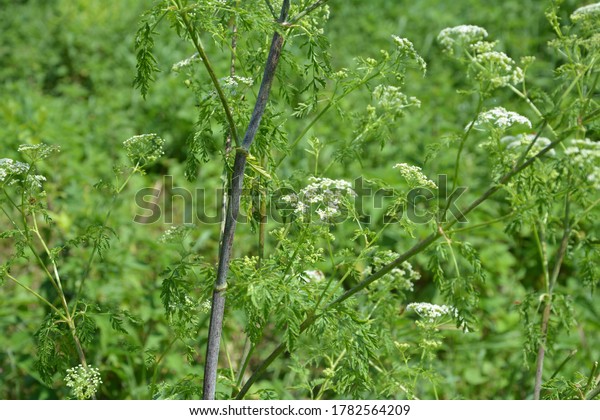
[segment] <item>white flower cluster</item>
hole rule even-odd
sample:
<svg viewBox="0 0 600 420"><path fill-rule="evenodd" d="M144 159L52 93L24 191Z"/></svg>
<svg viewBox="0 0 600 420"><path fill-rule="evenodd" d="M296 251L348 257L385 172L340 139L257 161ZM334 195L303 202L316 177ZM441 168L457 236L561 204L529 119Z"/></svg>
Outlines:
<svg viewBox="0 0 600 420"><path fill-rule="evenodd" d="M399 266L394 268L387 274L382 277L382 280L386 283L394 284L397 288L402 290L413 291L414 287L414 282L420 279L420 273L414 270L412 266L409 262L405 261ZM378 270L397 259L401 255L390 250L376 253L373 259L373 263L375 270ZM363 272L363 274L370 275L372 271L370 266L368 269Z"/></svg>
<svg viewBox="0 0 600 420"><path fill-rule="evenodd" d="M432 322L441 317L447 315L454 317L458 317L458 311L454 307L443 305L439 305L423 302L421 303L412 303L406 306L406 310L412 310L427 321Z"/></svg>
<svg viewBox="0 0 600 420"><path fill-rule="evenodd" d="M102 382L99 369L90 366L84 367L80 364L76 367L67 369L67 374L65 378L66 385L71 388L76 398L81 400L88 399L95 395L99 386Z"/></svg>
<svg viewBox="0 0 600 420"><path fill-rule="evenodd" d="M42 160L59 151L60 151L60 147L55 145L49 145L42 143L37 144L23 144L18 147L18 151L22 153L26 156L32 161Z"/></svg>
<svg viewBox="0 0 600 420"><path fill-rule="evenodd" d="M379 104L382 108L397 111L410 106L420 107L421 103L416 97L409 97L402 93L399 87L387 85L379 85L374 89L373 93L379 102Z"/></svg>
<svg viewBox="0 0 600 420"><path fill-rule="evenodd" d="M173 65L171 69L174 72L180 72L181 70L186 68L190 66L194 62L201 61L201 59L198 54L199 53L196 53L191 56L174 64Z"/></svg>
<svg viewBox="0 0 600 420"><path fill-rule="evenodd" d="M25 174L24 184L27 189L35 189L42 188L42 182L46 181L46 177L39 175L29 173L31 167L29 164L7 158L0 159L0 185L6 185L10 186L16 184L23 179L18 177Z"/></svg>
<svg viewBox="0 0 600 420"><path fill-rule="evenodd" d="M200 312L206 314L210 313L212 308L212 304L210 300L209 299L205 299L200 305Z"/></svg>
<svg viewBox="0 0 600 420"><path fill-rule="evenodd" d="M489 81L492 88L497 88L519 83L523 81L524 75L523 71L520 67L516 66L515 62L503 52L495 51L488 51L477 55L474 60L476 76L476 79Z"/></svg>
<svg viewBox="0 0 600 420"><path fill-rule="evenodd" d="M423 173L421 168L416 166L410 165L406 163L399 163L393 166L394 169L399 169L401 175L404 177L411 188L421 187L434 189L438 188L436 184L431 180L426 177Z"/></svg>
<svg viewBox="0 0 600 420"><path fill-rule="evenodd" d="M334 80L342 80L347 78L348 76L348 69L344 68L343 68L338 71L332 74L331 77Z"/></svg>
<svg viewBox="0 0 600 420"><path fill-rule="evenodd" d="M463 25L442 30L438 36L438 41L443 48L445 52L451 55L455 55L466 51L465 56L471 63L469 72L475 79L480 81L489 82L488 88L493 89L519 83L523 80L524 76L523 70L516 65L514 61L503 52L493 50L497 43L493 42L483 41L488 35L487 31L483 28L472 25Z"/></svg>
<svg viewBox="0 0 600 420"><path fill-rule="evenodd" d="M476 120L475 125L486 125L499 128L505 130L515 125L524 125L530 128L532 127L531 123L529 119L515 112L509 111L502 107L496 107L480 114ZM468 125L466 129L470 128Z"/></svg>
<svg viewBox="0 0 600 420"><path fill-rule="evenodd" d="M308 212L311 207L316 207L315 211L321 220L328 222L336 217L342 215L341 211L345 204L348 197L352 197L356 195L350 183L344 180L334 180L327 178L320 178L312 177L308 180L312 182L298 193L300 194L290 194L282 197L283 201L290 204L294 209L294 213L303 218Z"/></svg>
<svg viewBox="0 0 600 420"><path fill-rule="evenodd" d="M27 163L16 161L8 158L0 159L0 183L3 183L7 181L11 178L16 175L21 175L25 174L29 171L30 167Z"/></svg>
<svg viewBox="0 0 600 420"><path fill-rule="evenodd" d="M600 142L595 142L587 139L574 139L570 141L570 145L566 148L565 152L569 157L571 161L582 169L590 171L589 172L587 180L593 184L596 188L600 189Z"/></svg>
<svg viewBox="0 0 600 420"><path fill-rule="evenodd" d="M396 46L398 51L401 55L405 55L415 60L417 64L423 73L426 73L427 65L424 59L419 55L414 47L413 43L409 40L392 34L392 38Z"/></svg>
<svg viewBox="0 0 600 420"><path fill-rule="evenodd" d="M200 306L201 311L205 309L203 306L205 302L200 303L199 301L193 299L186 293L181 294L176 294L172 296L170 300L168 305L168 309L169 313L191 314L195 314Z"/></svg>
<svg viewBox="0 0 600 420"><path fill-rule="evenodd" d="M152 133L153 134L143 134L134 136L124 141L123 144L126 150L128 156L132 163L142 166L155 161L164 154L163 147L165 140L160 137L156 134Z"/></svg>
<svg viewBox="0 0 600 420"><path fill-rule="evenodd" d="M254 81L252 78L238 76L234 75L235 76L228 76L220 79L221 84L225 90L229 92L230 94L235 95L238 93L238 89L240 84L249 87L253 85Z"/></svg>
<svg viewBox="0 0 600 420"><path fill-rule="evenodd" d="M481 27L473 25L461 25L456 27L446 28L441 31L438 36L438 41L446 53L453 55L455 52L455 46L467 47L477 42L482 40L488 36L487 31Z"/></svg>
<svg viewBox="0 0 600 420"><path fill-rule="evenodd" d="M576 22L580 20L589 18L600 17L600 3L594 3L578 8L572 13L570 17L572 21Z"/></svg>
<svg viewBox="0 0 600 420"><path fill-rule="evenodd" d="M520 152L527 148L536 137L536 135L530 134L521 134L516 136L508 136L504 137L499 141L506 145L506 150ZM534 145L529 152L528 157L532 156L539 152L552 143L551 140L545 137L539 136ZM556 153L554 149L547 151L546 156L555 156Z"/></svg>
<svg viewBox="0 0 600 420"><path fill-rule="evenodd" d="M181 241L186 234L192 229L192 226L181 225L179 226L171 226L159 237L158 242L161 243L172 243L176 242Z"/></svg>
<svg viewBox="0 0 600 420"><path fill-rule="evenodd" d="M323 272L319 270L307 270L302 273L301 277L304 281L308 283L311 282L320 282L324 280L325 276Z"/></svg>

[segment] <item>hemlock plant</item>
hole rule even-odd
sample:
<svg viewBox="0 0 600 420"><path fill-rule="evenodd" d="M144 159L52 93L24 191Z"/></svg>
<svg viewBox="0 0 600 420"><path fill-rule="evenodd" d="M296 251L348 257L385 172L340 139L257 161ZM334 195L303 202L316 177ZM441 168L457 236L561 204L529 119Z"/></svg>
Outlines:
<svg viewBox="0 0 600 420"><path fill-rule="evenodd" d="M356 57L352 67L335 68L324 26L336 8L348 7L335 1L161 0L143 15L135 40L137 68L134 84L149 99L160 69L167 69L193 99L196 123L185 145L185 168L179 173L196 186L208 182L203 171L211 162L219 168L211 174L226 192L217 204L224 216L215 255L197 252L205 238L201 223L172 226L154 241L169 259L158 274L164 318L151 318L169 339L153 343L151 338L129 346L131 370L137 373L135 357L143 359L139 382L150 398L277 398L291 395L308 398L442 398L456 395L449 392L449 371L445 361L458 342L465 346L486 324L483 308L501 285L479 255L503 240L498 236L483 244L476 232L501 225L506 235L531 243L528 263L538 268L541 275L526 282L526 295L511 310L520 317L524 372L517 380L530 398L597 398L600 387L596 352L570 378L561 374L574 352L565 359L558 351L562 331L571 331L577 322L576 306L593 300L598 280L598 224L600 149L598 145L599 3L574 10L569 23L558 20L559 1L548 8L547 17L557 37L549 43L563 61L557 68L543 70L554 76L552 86L531 87L528 80L534 57L511 58L485 28L467 24L443 29L437 36L438 47L447 57L444 63L462 70L461 92L471 105L452 134L428 146L418 161L408 161L394 136L425 102L404 92L413 77L426 77L427 64L410 40L391 34L387 48L374 57ZM65 241L51 241L45 231L56 229L45 187L57 175L39 171L59 148L43 144L27 144L17 149L23 159L0 158L0 205L6 228L1 237L11 242L13 252L0 265L1 280L21 287L45 308L45 317L35 335L37 372L47 386L60 386L59 373L75 398L92 398L104 391L112 358L98 353L98 334L104 322L124 338L143 327L148 308L119 309L88 292L105 255L120 233L112 228L114 213L133 178L163 161L169 133L135 135L122 144L128 161L114 167L114 179L96 185L112 198L84 234ZM393 149L398 159L381 163L388 175L385 180L358 173L354 180L331 176L350 160L362 163L371 144ZM163 64L155 54L163 31L176 33L182 60ZM318 127L329 120L352 127L350 138L332 140L336 131L316 136ZM186 375L174 379L163 366L180 350L186 357ZM443 153L452 157L443 177L436 178L429 166ZM52 288L51 295L23 274L30 263ZM410 301L432 281L431 302ZM83 262L73 269L70 252L81 247ZM306 171L295 170L297 153L306 154ZM361 204L365 196L384 204L369 210ZM481 163L481 179L470 178L473 161ZM64 286L62 271L70 273L68 287ZM411 140L419 145L421 133L414 133Z"/></svg>

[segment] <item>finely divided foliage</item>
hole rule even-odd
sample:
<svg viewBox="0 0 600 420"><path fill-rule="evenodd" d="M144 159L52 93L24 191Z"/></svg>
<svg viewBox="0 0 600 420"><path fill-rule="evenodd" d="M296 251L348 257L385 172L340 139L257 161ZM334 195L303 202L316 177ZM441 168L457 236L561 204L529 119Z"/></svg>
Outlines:
<svg viewBox="0 0 600 420"><path fill-rule="evenodd" d="M341 69L330 56L326 25L331 16L328 1L161 0L143 15L135 39L137 63L134 85L150 100L161 76L177 83L188 96L195 123L185 141L175 145L173 132L130 136L115 155L114 179L97 183L98 194L106 194L106 207L94 210L81 236L50 235L73 221L57 218L53 198L44 191L59 175L48 170L59 147L32 141L14 151L22 156L0 158L1 215L7 227L0 237L12 242L10 256L0 265L0 280L24 291L44 309L35 337L38 378L50 387L67 387L74 399L109 397L115 359L100 350L107 327L120 337L125 359L138 368L127 380L147 398L462 398L453 364L463 356L454 350L485 342L482 353L497 351L492 334L518 336L523 362L514 378L520 398L596 398L600 393L597 354L588 350L575 375L559 352L561 334L572 330L598 284L597 207L600 203L600 148L597 138L600 107L597 101L599 4L581 7L571 14L572 25L561 26L556 3L546 14L557 38L551 43L561 58L553 86L538 86L528 78L532 57L514 61L485 28L467 24L440 30L435 47L444 52L445 64L459 69L463 106L452 134L426 144L423 131L408 134L412 112L434 119L435 110L419 108L427 102L409 94L411 77L426 77L427 64L410 40L394 34L376 57L358 57ZM129 238L120 235L114 217L128 185L152 170L160 171L180 157L186 163L175 173L197 186L225 191L216 203L205 199L225 216L219 230L189 222L172 225L144 243L127 243L127 253L151 247L148 271L138 261L131 270L145 273L131 287L156 290L156 302L147 298L148 307L124 309L109 279L123 274L110 268L110 247ZM176 36L177 58L163 64L155 51L170 31ZM366 159L375 159L377 167L351 178L345 169L361 170ZM495 260L495 253L512 245L517 261ZM516 290L523 291L510 309L497 297ZM167 365L171 359L186 360L178 378ZM468 381L486 381L471 369L463 372ZM374 145L395 160L373 156ZM176 195L158 182L155 191ZM331 9L349 7L342 2L331 2ZM350 127L340 137L335 127ZM185 148L176 158L169 150Z"/></svg>

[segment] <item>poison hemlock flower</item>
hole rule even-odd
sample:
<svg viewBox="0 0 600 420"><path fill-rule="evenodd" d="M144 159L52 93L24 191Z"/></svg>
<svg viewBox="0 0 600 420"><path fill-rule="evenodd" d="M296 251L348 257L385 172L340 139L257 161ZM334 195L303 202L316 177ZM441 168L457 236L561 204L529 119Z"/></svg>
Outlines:
<svg viewBox="0 0 600 420"><path fill-rule="evenodd" d="M421 303L410 303L406 308L407 310L411 310L418 314L423 319L428 322L433 322L442 317L446 315L453 317L458 317L458 312L454 307L443 305L439 305L423 302Z"/></svg>
<svg viewBox="0 0 600 420"><path fill-rule="evenodd" d="M475 75L475 80L487 81L491 84L491 88L497 88L517 84L523 81L524 75L523 70L516 65L514 61L503 52L495 51L489 51L477 55L474 59L472 69Z"/></svg>
<svg viewBox="0 0 600 420"><path fill-rule="evenodd" d="M233 76L227 76L221 79L220 78L221 85L225 91L234 96L238 94L239 92L240 85L243 85L243 87L251 87L255 81L251 78L246 77L242 77L235 75Z"/></svg>
<svg viewBox="0 0 600 420"><path fill-rule="evenodd" d="M164 154L163 147L165 140L160 137L156 134L143 134L134 136L124 141L123 143L130 161L135 165L143 166L150 163L154 162Z"/></svg>
<svg viewBox="0 0 600 420"><path fill-rule="evenodd" d="M581 169L588 172L587 181L593 184L595 188L600 189L600 142L595 142L588 139L575 139L570 141L570 145L566 148L565 153L569 158L570 161Z"/></svg>
<svg viewBox="0 0 600 420"><path fill-rule="evenodd" d="M416 97L409 97L402 93L399 87L387 85L379 85L374 89L373 93L379 104L383 109L397 112L405 108L412 106L420 107L421 103Z"/></svg>
<svg viewBox="0 0 600 420"><path fill-rule="evenodd" d="M456 47L467 47L476 43L482 40L488 36L487 31L481 27L473 25L461 25L456 27L446 28L441 31L438 36L438 41L446 53L453 55L456 53Z"/></svg>
<svg viewBox="0 0 600 420"><path fill-rule="evenodd" d="M427 65L424 59L419 55L414 47L413 43L409 40L392 34L392 38L394 42L400 55L404 55L409 57L416 61L417 64L422 72L425 73L427 68Z"/></svg>
<svg viewBox="0 0 600 420"><path fill-rule="evenodd" d="M349 205L349 199L356 195L350 183L344 180L334 180L327 178L320 178L312 177L308 179L312 182L298 193L300 194L290 194L282 197L282 200L287 203L294 209L294 213L304 220L311 208L314 208L321 221L330 222L336 218L343 215L343 210L347 209Z"/></svg>
<svg viewBox="0 0 600 420"><path fill-rule="evenodd" d="M75 367L67 369L67 374L65 378L66 385L71 388L74 395L77 399L83 400L92 398L96 393L99 386L102 382L99 369L92 367L93 366L83 367L81 364Z"/></svg>
<svg viewBox="0 0 600 420"><path fill-rule="evenodd" d="M0 159L0 184L4 184L5 182L10 181L9 184L10 186L17 181L13 178L16 176L26 174L30 168L29 164L17 161L8 158Z"/></svg>
<svg viewBox="0 0 600 420"><path fill-rule="evenodd" d="M42 182L46 181L46 177L44 176L31 173L31 166L27 163L16 161L8 158L0 159L0 186L4 185L11 186L20 183L29 191L42 188Z"/></svg>
<svg viewBox="0 0 600 420"><path fill-rule="evenodd" d="M585 19L600 18L600 3L594 3L578 8L572 13L570 17L573 22L577 22Z"/></svg>
<svg viewBox="0 0 600 420"><path fill-rule="evenodd" d="M174 64L173 65L171 69L174 72L179 72L184 69L190 66L195 62L198 62L202 60L199 56L197 52L191 56Z"/></svg>
<svg viewBox="0 0 600 420"><path fill-rule="evenodd" d="M189 232L189 231L193 229L193 226L179 225L181 226L172 226L168 229L159 237L158 242L161 243L174 243L181 242L184 238Z"/></svg>
<svg viewBox="0 0 600 420"><path fill-rule="evenodd" d="M530 134L521 134L516 136L508 136L504 137L499 141L506 145L506 150L521 153L526 148L536 139L536 135ZM528 157L532 156L539 152L552 143L551 140L545 137L539 136L534 145L529 152ZM555 156L556 153L554 149L547 151L546 156Z"/></svg>
<svg viewBox="0 0 600 420"><path fill-rule="evenodd" d="M308 283L312 282L314 282L312 283L324 281L325 277L323 272L319 270L307 270L302 273L301 277L304 281Z"/></svg>
<svg viewBox="0 0 600 420"><path fill-rule="evenodd" d="M338 71L332 74L331 77L334 80L342 80L347 78L348 76L348 69L344 68L343 68Z"/></svg>
<svg viewBox="0 0 600 420"><path fill-rule="evenodd" d="M515 112L509 111L502 107L496 107L480 114L475 122L475 126L479 126L486 125L490 127L505 130L515 125L523 125L531 128L532 125L529 119ZM468 124L465 130L468 130L470 126Z"/></svg>
<svg viewBox="0 0 600 420"><path fill-rule="evenodd" d="M460 26L443 29L438 36L438 41L446 53L452 56L462 56L470 62L469 69L469 76L480 82L488 84L484 88L491 90L522 82L524 75L523 70L508 56L503 52L493 50L498 42L483 41L489 35L484 28L472 25L460 25Z"/></svg>
<svg viewBox="0 0 600 420"><path fill-rule="evenodd" d="M50 156L59 151L60 151L60 147L55 145L50 145L42 143L37 144L23 144L18 147L18 151L24 155L29 158L30 161L35 162L39 160L42 160Z"/></svg>
<svg viewBox="0 0 600 420"><path fill-rule="evenodd" d="M386 283L393 284L400 290L413 291L414 287L414 282L420 279L420 273L414 270L411 264L407 260L399 266L394 268L388 273L383 276L381 280ZM373 267L368 267L363 273L363 275L370 275L373 270L371 269L379 270L397 259L401 255L390 250L385 251L377 252L373 259Z"/></svg>
<svg viewBox="0 0 600 420"><path fill-rule="evenodd" d="M421 168L416 166L410 165L406 163L399 163L393 166L394 169L399 169L401 175L404 177L411 188L416 188L421 187L425 188L438 189L437 185L431 180L426 177L423 173Z"/></svg>
<svg viewBox="0 0 600 420"><path fill-rule="evenodd" d="M200 305L200 312L206 314L210 313L212 306L211 302L208 298L207 300L204 300Z"/></svg>

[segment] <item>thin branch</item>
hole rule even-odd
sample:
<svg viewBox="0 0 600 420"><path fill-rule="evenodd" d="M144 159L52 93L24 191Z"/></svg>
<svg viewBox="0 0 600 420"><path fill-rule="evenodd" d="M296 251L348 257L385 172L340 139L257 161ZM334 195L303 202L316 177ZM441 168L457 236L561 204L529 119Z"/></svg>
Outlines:
<svg viewBox="0 0 600 420"><path fill-rule="evenodd" d="M269 0L265 0L265 2L272 15L274 19L277 19L277 15L276 12L273 7L270 1Z"/></svg>
<svg viewBox="0 0 600 420"><path fill-rule="evenodd" d="M293 24L295 23L319 7L327 3L330 0L318 0L309 6L301 12L300 12L289 19L289 24Z"/></svg>
<svg viewBox="0 0 600 420"><path fill-rule="evenodd" d="M534 389L534 399L539 401L543 379L542 377L547 340L548 327L552 308L553 292L568 246L568 242L571 230L570 219L570 196L568 191L565 198L565 204L564 231L560 246L557 255L552 274L548 282L547 297L547 301L543 311L541 329L541 340L539 344L538 353L536 364L536 369Z"/></svg>
<svg viewBox="0 0 600 420"><path fill-rule="evenodd" d="M191 24L185 11L180 11L180 15L194 45L210 77L219 98L222 104L225 115L227 121L233 138L237 146L240 146L236 127L232 112L225 95L221 87L220 83L204 49L197 33L193 25Z"/></svg>
<svg viewBox="0 0 600 420"><path fill-rule="evenodd" d="M215 394L220 342L221 337L225 302L226 281L231 257L231 253L240 203L246 161L266 107L275 73L281 54L281 49L284 41L283 36L278 32L274 32L262 80L257 99L250 121L241 146L237 148L233 170L231 193L227 211L224 233L219 252L219 262L217 276L213 293L213 300L209 330L204 375L203 399L215 399ZM278 23L284 23L288 15L290 4L290 0L284 0L282 6Z"/></svg>
<svg viewBox="0 0 600 420"><path fill-rule="evenodd" d="M17 279L10 274L6 273L5 275L16 284L35 296L38 299L48 306L59 316L65 321L68 319L63 315L59 309L55 307L55 306L42 296L26 285L22 283Z"/></svg>

